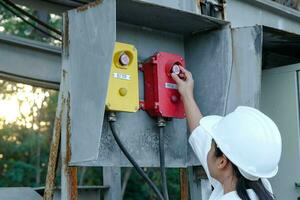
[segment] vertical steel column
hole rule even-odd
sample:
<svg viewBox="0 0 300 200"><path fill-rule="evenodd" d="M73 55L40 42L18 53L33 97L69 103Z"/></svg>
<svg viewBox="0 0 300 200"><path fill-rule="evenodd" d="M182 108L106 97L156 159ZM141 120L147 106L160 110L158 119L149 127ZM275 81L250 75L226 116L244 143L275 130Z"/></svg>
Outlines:
<svg viewBox="0 0 300 200"><path fill-rule="evenodd" d="M104 196L104 200L120 200L122 199L121 184L121 168L119 167L103 167L103 184L105 185L109 185L109 189L106 191L105 192Z"/></svg>
<svg viewBox="0 0 300 200"><path fill-rule="evenodd" d="M62 106L61 101L62 103L62 94L63 93L59 92L58 103L57 107L56 112L54 127L51 143L50 150L48 166L47 173L45 188L43 199L46 200L52 200L53 196L53 192L55 183L55 179L56 171L58 163L59 151L61 135L61 128Z"/></svg>
<svg viewBox="0 0 300 200"><path fill-rule="evenodd" d="M199 200L199 196L201 200L205 200L210 198L209 197L211 193L211 187L209 182L206 176L206 174L203 168L201 167L188 167L188 172L190 191L190 199L193 200Z"/></svg>

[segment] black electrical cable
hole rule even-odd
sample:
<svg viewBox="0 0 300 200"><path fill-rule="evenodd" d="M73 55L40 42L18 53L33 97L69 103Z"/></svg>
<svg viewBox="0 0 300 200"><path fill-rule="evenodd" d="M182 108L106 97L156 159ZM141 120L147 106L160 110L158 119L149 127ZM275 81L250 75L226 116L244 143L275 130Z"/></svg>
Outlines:
<svg viewBox="0 0 300 200"><path fill-rule="evenodd" d="M20 8L15 4L11 1L9 0L3 0L6 4L10 6L16 10L29 18L34 21L48 29L61 36L62 34L62 32L52 27L39 19L32 15Z"/></svg>
<svg viewBox="0 0 300 200"><path fill-rule="evenodd" d="M115 125L115 122L111 121L110 120L109 124L113 135L115 140L120 148L121 150L127 158L131 163L138 173L145 179L148 184L153 190L156 193L160 200L164 200L164 198L159 190L149 177L145 173L137 163L131 156L126 149L120 140L117 133Z"/></svg>
<svg viewBox="0 0 300 200"><path fill-rule="evenodd" d="M165 200L169 200L167 184L167 181L165 167L165 159L164 142L164 127L160 126L159 129L159 148L160 160L160 164L161 180L162 190L164 197Z"/></svg>
<svg viewBox="0 0 300 200"><path fill-rule="evenodd" d="M59 38L51 34L36 26L32 23L28 21L23 17L8 6L4 3L0 1L0 3L2 6L13 14L20 18L22 20L29 25L36 29L42 33L46 35L62 42L63 41Z"/></svg>

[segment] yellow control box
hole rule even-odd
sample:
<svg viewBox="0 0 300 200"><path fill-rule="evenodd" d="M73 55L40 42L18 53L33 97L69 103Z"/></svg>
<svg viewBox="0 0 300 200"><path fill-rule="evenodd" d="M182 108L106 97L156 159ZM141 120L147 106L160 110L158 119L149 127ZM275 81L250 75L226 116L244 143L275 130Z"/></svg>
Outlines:
<svg viewBox="0 0 300 200"><path fill-rule="evenodd" d="M136 112L139 108L139 102L138 79L138 67L137 52L136 48L132 45L123 43L116 42L113 56L112 60L112 64L110 74L108 90L106 100L106 110L115 111Z"/></svg>

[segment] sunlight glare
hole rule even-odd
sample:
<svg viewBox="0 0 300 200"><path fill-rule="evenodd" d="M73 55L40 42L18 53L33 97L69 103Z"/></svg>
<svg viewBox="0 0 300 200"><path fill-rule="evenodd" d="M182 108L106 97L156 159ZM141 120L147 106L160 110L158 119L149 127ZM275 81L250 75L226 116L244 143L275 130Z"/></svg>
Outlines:
<svg viewBox="0 0 300 200"><path fill-rule="evenodd" d="M3 129L4 125L15 124L20 127L25 127L31 129L37 130L40 128L39 123L34 123L34 121L38 117L39 111L42 107L47 107L48 103L44 101L49 96L49 92L45 92L42 88L35 88L29 85L18 83L16 84L8 82L3 89L8 92L0 94L0 129ZM47 121L43 123L45 129L45 125L49 126ZM3 80L0 80L0 84L4 84Z"/></svg>
<svg viewBox="0 0 300 200"><path fill-rule="evenodd" d="M16 121L19 115L19 103L17 99L12 97L11 99L0 100L0 118L5 119L5 123L7 124Z"/></svg>

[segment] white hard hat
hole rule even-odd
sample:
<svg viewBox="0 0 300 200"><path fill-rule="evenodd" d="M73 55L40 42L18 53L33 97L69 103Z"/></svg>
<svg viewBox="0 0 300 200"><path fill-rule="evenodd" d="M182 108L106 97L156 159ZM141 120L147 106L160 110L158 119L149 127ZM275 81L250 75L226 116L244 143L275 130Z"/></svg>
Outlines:
<svg viewBox="0 0 300 200"><path fill-rule="evenodd" d="M239 106L235 111L223 117L214 115L204 117L200 120L200 124L212 137L221 150L232 163L236 165L243 176L250 180L257 180L260 178L270 178L276 175L281 154L282 146L281 135L275 123L267 116L258 110L250 107L243 106Z"/></svg>

